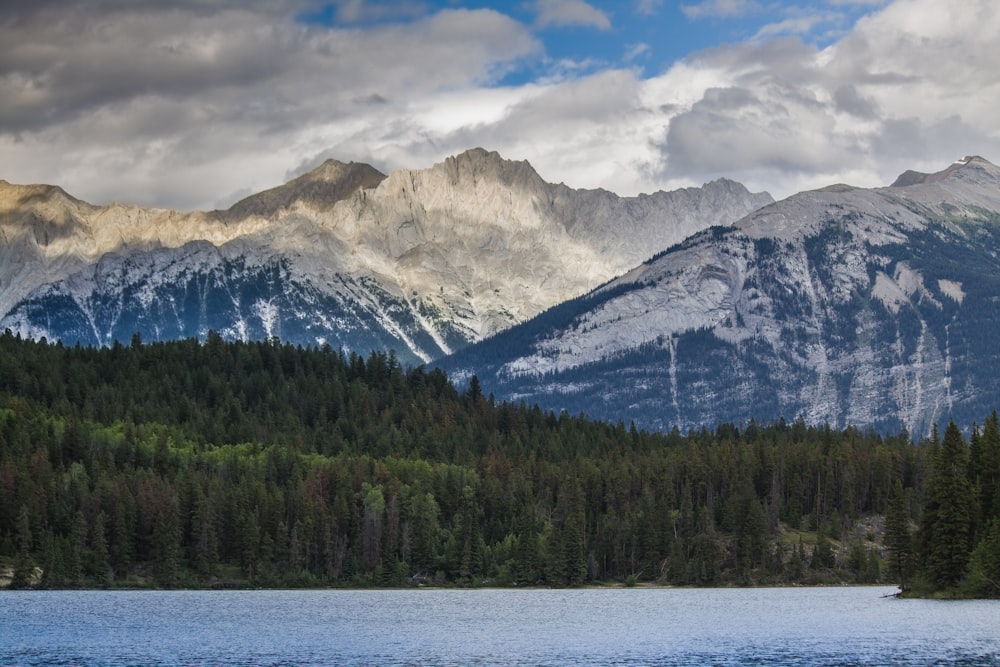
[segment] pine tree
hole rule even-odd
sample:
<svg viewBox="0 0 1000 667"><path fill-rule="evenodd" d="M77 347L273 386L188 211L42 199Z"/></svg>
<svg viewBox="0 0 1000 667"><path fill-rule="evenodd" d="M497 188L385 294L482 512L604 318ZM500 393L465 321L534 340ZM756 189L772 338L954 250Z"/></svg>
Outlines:
<svg viewBox="0 0 1000 667"><path fill-rule="evenodd" d="M67 582L63 544L64 540L53 535L51 531L46 531L43 537L43 551L45 555L41 585L46 588L64 587Z"/></svg>
<svg viewBox="0 0 1000 667"><path fill-rule="evenodd" d="M163 503L157 510L152 536L153 551L152 556L154 577L159 585L167 587L176 587L180 582L182 559L182 551L181 547L182 531L177 497L172 493L162 499Z"/></svg>
<svg viewBox="0 0 1000 667"><path fill-rule="evenodd" d="M996 598L1000 596L1000 520L994 519L986 531L983 538L972 553L969 578L970 586L974 594Z"/></svg>
<svg viewBox="0 0 1000 667"><path fill-rule="evenodd" d="M219 550L218 539L215 523L214 511L206 496L202 494L197 497L194 513L192 518L194 545L193 561L198 572L203 576L210 575L218 559Z"/></svg>
<svg viewBox="0 0 1000 667"><path fill-rule="evenodd" d="M10 588L26 588L30 585L32 565L31 557L32 539L30 524L30 515L27 506L22 505L17 518L17 553Z"/></svg>
<svg viewBox="0 0 1000 667"><path fill-rule="evenodd" d="M684 585L688 583L687 555L683 539L675 539L671 545L668 574L668 579L671 584L676 585Z"/></svg>
<svg viewBox="0 0 1000 667"><path fill-rule="evenodd" d="M987 526L995 519L1000 517L1000 429L997 412L995 410L986 421L981 435L978 439L977 446L970 451L970 478L978 490L978 515L982 526Z"/></svg>
<svg viewBox="0 0 1000 667"><path fill-rule="evenodd" d="M957 426L951 421L945 432L942 444L935 457L923 522L926 530L924 541L925 565L930 582L937 590L955 587L965 575L971 550L970 535L972 521L970 484L967 478L968 451L965 441Z"/></svg>
<svg viewBox="0 0 1000 667"><path fill-rule="evenodd" d="M793 550L787 573L787 579L792 582L800 582L804 577L804 547L800 535L799 541L793 546Z"/></svg>
<svg viewBox="0 0 1000 667"><path fill-rule="evenodd" d="M77 511L71 529L69 546L70 550L67 566L67 578L70 586L81 586L84 582L84 564L87 554L87 545L88 527L86 519L82 511Z"/></svg>
<svg viewBox="0 0 1000 667"><path fill-rule="evenodd" d="M546 583L552 586L565 586L567 581L566 562L563 546L562 530L551 521L544 526L540 541L541 549L541 557L543 565L543 572Z"/></svg>
<svg viewBox="0 0 1000 667"><path fill-rule="evenodd" d="M363 566L368 573L373 572L382 559L382 531L385 509L385 501L381 484L373 486L366 482L363 486L363 512L361 537Z"/></svg>
<svg viewBox="0 0 1000 667"><path fill-rule="evenodd" d="M533 513L534 507L523 507L519 513L515 524L516 534L516 541L514 549L514 575L515 583L524 584L536 584L539 579L539 538Z"/></svg>
<svg viewBox="0 0 1000 667"><path fill-rule="evenodd" d="M106 586L111 583L112 578L106 534L107 528L107 516L104 511L100 511L91 527L91 559L89 564L90 574L101 586Z"/></svg>
<svg viewBox="0 0 1000 667"><path fill-rule="evenodd" d="M408 512L408 519L411 537L410 558L413 574L422 577L429 577L435 572L437 564L439 528L439 508L432 494L417 492L410 498Z"/></svg>
<svg viewBox="0 0 1000 667"><path fill-rule="evenodd" d="M817 542L812 554L810 562L810 569L815 570L827 569L835 567L835 556L828 538L822 522L818 525L816 537Z"/></svg>
<svg viewBox="0 0 1000 667"><path fill-rule="evenodd" d="M908 588L913 553L912 536L909 529L909 521L901 482L898 478L894 484L887 511L885 529L885 544L889 555L890 571L894 576L898 578L900 589L905 592Z"/></svg>
<svg viewBox="0 0 1000 667"><path fill-rule="evenodd" d="M574 586L583 584L587 576L587 559L585 539L586 535L586 526L584 504L580 487L576 483L569 501L568 516L566 517L563 532L563 545L567 583Z"/></svg>

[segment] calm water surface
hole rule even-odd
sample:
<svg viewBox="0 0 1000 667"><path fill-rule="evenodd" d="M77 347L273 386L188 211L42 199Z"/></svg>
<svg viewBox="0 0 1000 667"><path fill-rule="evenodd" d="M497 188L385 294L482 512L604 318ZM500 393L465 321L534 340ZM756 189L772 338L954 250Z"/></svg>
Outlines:
<svg viewBox="0 0 1000 667"><path fill-rule="evenodd" d="M850 587L842 588L726 589L280 591L0 592L0 661L4 665L453 665L507 666L634 665L1000 665L1000 601L943 602L886 598L895 588Z"/></svg>

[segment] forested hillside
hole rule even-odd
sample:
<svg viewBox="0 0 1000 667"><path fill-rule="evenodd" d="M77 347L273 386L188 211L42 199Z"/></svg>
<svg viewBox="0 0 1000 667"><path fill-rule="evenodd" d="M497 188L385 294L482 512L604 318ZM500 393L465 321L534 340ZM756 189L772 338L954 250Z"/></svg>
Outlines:
<svg viewBox="0 0 1000 667"><path fill-rule="evenodd" d="M6 572L4 585L48 587L102 586L531 585L563 586L602 582L702 585L904 581L915 590L1000 595L1000 442L995 414L967 439L951 424L942 437L914 444L910 438L792 423L725 425L688 433L651 433L491 399L475 380L459 393L441 371L402 367L391 355L361 356L268 343L226 343L213 333L208 339L87 349L22 340L8 332L0 337L0 568Z"/></svg>

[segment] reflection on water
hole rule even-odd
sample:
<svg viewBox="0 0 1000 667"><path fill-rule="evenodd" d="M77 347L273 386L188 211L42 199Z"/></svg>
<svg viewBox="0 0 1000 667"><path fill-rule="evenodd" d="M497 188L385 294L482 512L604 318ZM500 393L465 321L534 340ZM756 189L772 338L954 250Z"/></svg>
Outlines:
<svg viewBox="0 0 1000 667"><path fill-rule="evenodd" d="M4 665L119 665L144 664L267 665L637 665L1000 665L1000 601L942 602L891 598L892 588L846 587L840 588L727 589L452 590L312 591L73 591L0 593L0 661Z"/></svg>

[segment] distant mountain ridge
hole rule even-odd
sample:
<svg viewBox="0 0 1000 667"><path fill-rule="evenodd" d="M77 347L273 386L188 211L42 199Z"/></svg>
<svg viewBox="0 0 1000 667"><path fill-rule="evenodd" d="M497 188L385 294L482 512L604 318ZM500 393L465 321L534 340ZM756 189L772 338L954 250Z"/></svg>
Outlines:
<svg viewBox="0 0 1000 667"><path fill-rule="evenodd" d="M404 360L418 362L433 360L528 318L627 271L653 253L712 225L727 224L773 200L766 193L752 194L741 185L723 179L695 188L630 197L545 183L527 162L509 161L492 152L474 148L427 169L381 173L368 165L329 161L281 186L244 198L225 211L183 213L128 205L95 206L72 197L56 186L21 186L0 182L0 326L31 337L103 345L140 333L144 340L202 337L212 329L231 339L272 337L304 345L326 344L360 352L393 349Z"/></svg>
<svg viewBox="0 0 1000 667"><path fill-rule="evenodd" d="M725 421L796 419L835 426L862 425L926 434L933 423L952 417L969 423L996 407L1000 396L1000 352L994 335L1000 325L1000 168L980 157L966 157L937 174L906 173L891 188L861 189L842 185L801 193L753 212L731 226L702 231L596 290L440 362L458 376L475 373L502 398L511 398L656 429L693 428Z"/></svg>
<svg viewBox="0 0 1000 667"><path fill-rule="evenodd" d="M139 333L145 341L203 337L212 329L229 339L279 339L303 345L330 345L350 351L393 350L404 363L435 362L459 378L474 375L497 396L655 429L694 428L723 421L794 419L925 433L944 418L970 423L998 406L1000 354L994 333L1000 326L1000 168L979 156L966 157L933 174L906 171L890 187L866 189L839 184L776 201L722 178L697 188L629 197L547 183L527 164L475 148L426 169L381 173L368 165L330 161L278 187L245 198L225 211L183 213L127 205L93 206L55 186L0 184L0 326L36 338L103 346Z"/></svg>

